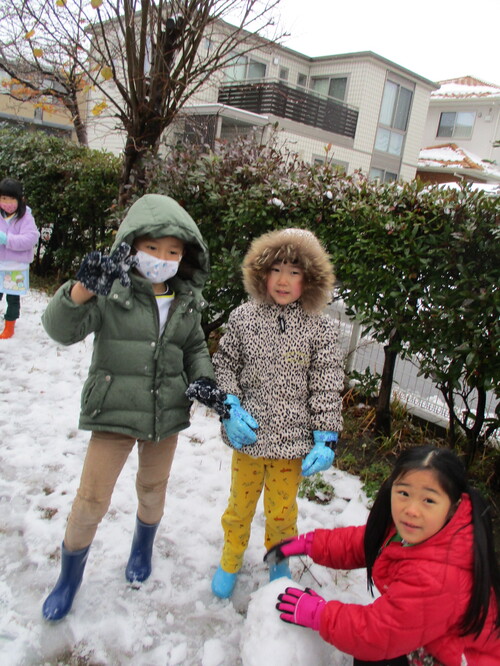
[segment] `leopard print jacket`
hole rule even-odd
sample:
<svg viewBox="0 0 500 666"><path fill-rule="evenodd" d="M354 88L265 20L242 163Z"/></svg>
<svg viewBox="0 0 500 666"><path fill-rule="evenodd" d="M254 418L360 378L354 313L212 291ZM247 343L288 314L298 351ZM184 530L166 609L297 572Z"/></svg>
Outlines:
<svg viewBox="0 0 500 666"><path fill-rule="evenodd" d="M342 427L341 408L341 393L344 375L341 350L338 344L338 330L334 321L326 315L319 313L312 314L305 312L299 301L283 307L250 300L233 311L213 359L218 384L221 389L238 397L242 405L259 423L257 443L242 448L243 452L253 457L263 457L275 459L294 459L306 456L313 446L313 430L340 432ZM226 444L230 444L222 427L222 435Z"/></svg>

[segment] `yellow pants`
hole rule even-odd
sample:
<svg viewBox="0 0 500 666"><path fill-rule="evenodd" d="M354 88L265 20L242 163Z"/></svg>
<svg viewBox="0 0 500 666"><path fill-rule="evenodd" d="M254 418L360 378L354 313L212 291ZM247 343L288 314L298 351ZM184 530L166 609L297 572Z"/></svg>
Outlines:
<svg viewBox="0 0 500 666"><path fill-rule="evenodd" d="M224 535L224 545L221 560L222 569L230 573L235 573L241 568L244 554L250 537L252 520L263 488L264 487L265 543L266 550L283 540L297 535L297 518L298 514L297 495L301 479L301 459L290 460L262 458L253 458L238 451L234 451L232 461L231 488L227 508L221 519Z"/></svg>

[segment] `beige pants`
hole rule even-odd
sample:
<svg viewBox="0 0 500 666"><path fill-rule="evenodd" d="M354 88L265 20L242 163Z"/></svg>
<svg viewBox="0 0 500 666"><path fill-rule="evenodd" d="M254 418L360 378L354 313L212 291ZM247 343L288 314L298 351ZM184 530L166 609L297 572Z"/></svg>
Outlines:
<svg viewBox="0 0 500 666"><path fill-rule="evenodd" d="M130 453L136 442L135 438L123 434L107 432L93 432L88 447L80 481L80 485L69 516L64 541L65 548L70 551L80 550L91 544L99 524L109 508L113 491L119 475ZM138 500L137 517L146 524L158 524L163 514L167 484L177 442L177 434L157 442L138 440L138 470L136 478L136 489Z"/></svg>

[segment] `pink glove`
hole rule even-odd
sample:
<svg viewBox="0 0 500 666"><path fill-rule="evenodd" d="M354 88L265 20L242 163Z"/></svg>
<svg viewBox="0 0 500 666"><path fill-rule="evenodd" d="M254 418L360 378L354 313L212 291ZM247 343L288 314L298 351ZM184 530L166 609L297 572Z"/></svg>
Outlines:
<svg viewBox="0 0 500 666"><path fill-rule="evenodd" d="M286 622L310 628L319 632L320 622L320 618L326 603L324 599L309 588L302 590L296 588L288 587L284 592L278 596L279 603L275 606L281 612L280 619Z"/></svg>
<svg viewBox="0 0 500 666"><path fill-rule="evenodd" d="M311 555L314 532L311 532L283 541L269 549L264 557L264 561L271 565L272 564L278 564L285 559L291 556L298 555Z"/></svg>

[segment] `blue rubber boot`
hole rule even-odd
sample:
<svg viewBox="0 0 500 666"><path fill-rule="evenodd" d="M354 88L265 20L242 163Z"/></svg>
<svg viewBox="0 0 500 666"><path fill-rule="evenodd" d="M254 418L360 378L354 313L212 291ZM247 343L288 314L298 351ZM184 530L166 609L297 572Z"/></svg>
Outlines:
<svg viewBox="0 0 500 666"><path fill-rule="evenodd" d="M237 579L238 573L231 573L227 572L219 565L213 577L211 586L213 594L219 598L224 599L230 598L233 592Z"/></svg>
<svg viewBox="0 0 500 666"><path fill-rule="evenodd" d="M278 564L272 564L269 568L269 578L271 582L282 577L292 578L291 572L288 563L288 559L284 559Z"/></svg>
<svg viewBox="0 0 500 666"><path fill-rule="evenodd" d="M45 619L52 621L60 620L66 616L70 610L72 606L74 598L80 586L90 546L77 551L67 551L63 543L61 549L61 571L57 583L43 604L42 612Z"/></svg>
<svg viewBox="0 0 500 666"><path fill-rule="evenodd" d="M144 523L137 517L135 530L129 559L126 568L126 578L130 583L139 582L143 582L150 576L152 568L151 564L153 543L159 523L151 525Z"/></svg>

